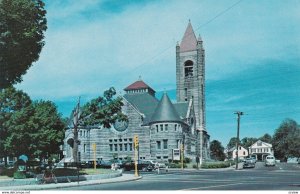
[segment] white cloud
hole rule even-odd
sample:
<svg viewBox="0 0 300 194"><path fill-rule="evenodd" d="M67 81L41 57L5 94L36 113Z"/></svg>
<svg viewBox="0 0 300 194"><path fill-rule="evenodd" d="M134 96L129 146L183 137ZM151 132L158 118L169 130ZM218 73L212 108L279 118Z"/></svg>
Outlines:
<svg viewBox="0 0 300 194"><path fill-rule="evenodd" d="M284 6L272 5L256 1L251 3L244 1L205 26L202 25L237 1L168 1L148 3L144 6L129 6L122 12L113 12L101 11L101 1L76 1L47 1L49 29L46 34L46 45L43 50L40 59L28 72L24 77L24 81L18 86L34 97L41 98L47 97L57 99L70 96L99 94L108 87L113 86L120 90L137 79L139 75L153 88L158 90L175 88L175 45L182 37L189 18L197 34L201 33L206 51L206 63L207 79L219 79L225 75L237 72L249 68L244 64L249 64L249 62L266 58L283 58L289 54L284 49L299 39L300 28L295 24L299 17L298 12L293 11L293 15L286 12L297 3L293 1L290 6L287 2ZM278 7L283 10L277 15ZM94 12L88 16L84 12ZM289 36L283 36L288 32Z"/></svg>

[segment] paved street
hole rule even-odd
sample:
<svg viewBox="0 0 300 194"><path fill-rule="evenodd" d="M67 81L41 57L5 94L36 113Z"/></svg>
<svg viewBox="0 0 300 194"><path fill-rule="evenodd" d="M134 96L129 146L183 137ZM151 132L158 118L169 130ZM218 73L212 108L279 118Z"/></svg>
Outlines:
<svg viewBox="0 0 300 194"><path fill-rule="evenodd" d="M278 164L274 167L266 167L261 163L259 161L254 169L245 169L236 171L232 169L220 170L198 170L200 171L192 170L172 170L158 174L152 172L142 173L143 178L137 181L117 183L84 186L65 188L65 190L296 190L300 190L300 165L296 164L290 164L282 163Z"/></svg>

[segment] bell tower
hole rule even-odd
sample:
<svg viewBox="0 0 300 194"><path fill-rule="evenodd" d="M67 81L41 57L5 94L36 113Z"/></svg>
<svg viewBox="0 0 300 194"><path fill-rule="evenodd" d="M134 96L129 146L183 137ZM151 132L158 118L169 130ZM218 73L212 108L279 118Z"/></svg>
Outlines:
<svg viewBox="0 0 300 194"><path fill-rule="evenodd" d="M200 36L197 39L191 24L189 20L189 22L183 37L181 43L177 43L176 48L176 92L177 102L181 102L188 101L192 98L193 102L195 111L196 123L196 129L200 131L206 131L205 110L205 51L203 47L203 42Z"/></svg>

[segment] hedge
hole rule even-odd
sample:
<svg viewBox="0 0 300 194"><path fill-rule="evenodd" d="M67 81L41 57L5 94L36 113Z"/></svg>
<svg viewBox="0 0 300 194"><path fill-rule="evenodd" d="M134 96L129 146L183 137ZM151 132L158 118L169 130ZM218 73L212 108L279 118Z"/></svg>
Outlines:
<svg viewBox="0 0 300 194"><path fill-rule="evenodd" d="M209 169L212 168L225 168L230 167L230 163L228 162L214 162L210 163L203 163L201 166L201 168Z"/></svg>

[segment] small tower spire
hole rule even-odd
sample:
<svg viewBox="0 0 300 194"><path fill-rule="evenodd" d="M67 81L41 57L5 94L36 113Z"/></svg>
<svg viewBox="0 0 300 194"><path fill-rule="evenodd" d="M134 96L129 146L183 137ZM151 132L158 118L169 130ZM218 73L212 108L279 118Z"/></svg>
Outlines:
<svg viewBox="0 0 300 194"><path fill-rule="evenodd" d="M197 40L197 39L195 35L194 31L190 22L189 20L189 22L185 32L181 42L180 45L180 52L184 52L196 50Z"/></svg>
<svg viewBox="0 0 300 194"><path fill-rule="evenodd" d="M200 33L198 36L198 42L202 42L202 39Z"/></svg>

